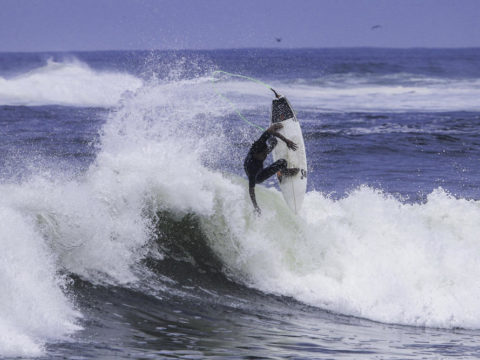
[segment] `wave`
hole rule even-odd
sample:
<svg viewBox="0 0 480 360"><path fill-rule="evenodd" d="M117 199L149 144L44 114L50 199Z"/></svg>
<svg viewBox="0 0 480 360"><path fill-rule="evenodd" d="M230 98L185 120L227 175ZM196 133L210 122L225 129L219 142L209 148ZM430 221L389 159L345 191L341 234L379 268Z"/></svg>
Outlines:
<svg viewBox="0 0 480 360"><path fill-rule="evenodd" d="M130 74L106 71L95 71L86 64L74 59L61 62L47 61L46 65L23 74L10 78L0 77L0 105L24 105L28 106L47 105L57 105L91 107L111 107L116 105L125 91L134 91L142 85L142 80Z"/></svg>
<svg viewBox="0 0 480 360"><path fill-rule="evenodd" d="M22 182L0 184L2 235L5 241L0 263L1 284L0 307L0 355L5 356L39 355L45 342L66 338L81 326L81 316L68 286L68 278L60 274L75 274L90 282L130 287L146 280L144 258L153 256L160 262L173 255L165 244L183 236L161 221L163 213L179 221L188 217L196 218L192 231L201 233L208 250L214 254L222 271L232 280L268 293L288 296L322 309L383 322L419 326L480 328L480 312L475 300L480 294L478 283L480 272L477 263L480 202L457 199L440 189L429 195L426 203L408 204L372 188L361 187L338 201L316 191L307 193L300 217L293 216L275 188L258 187L258 200L264 210L261 219L254 216L248 194L246 180L210 167L230 154L231 150L217 117L228 112L228 105L222 105L214 92L203 91L207 78L193 80L149 83L122 100L121 104L109 117L102 130L101 145L94 164L83 175L68 179L50 169L45 175L39 168L37 174ZM192 247L186 254L195 257L199 247ZM245 142L253 135L245 135Z"/></svg>
<svg viewBox="0 0 480 360"><path fill-rule="evenodd" d="M60 273L75 274L93 283L129 286L138 282L142 273L141 260L150 254L149 244L155 237L153 232L155 212L167 208L174 212L210 213L214 199L213 194L203 191L205 175L209 170L201 166L202 148L207 148L208 138L202 136L202 128L191 124L198 122L197 115L209 107L201 98L195 102L195 92L189 93L190 83L172 83L167 90L163 84L138 91L136 96L126 97L122 107L111 114L102 131L102 147L94 163L85 174L73 179L50 168L36 168L36 174L19 183L4 182L0 184L2 231L9 231L2 235L12 253L3 251L0 260L2 275L0 303L0 356L36 356L42 353L45 342L67 338L81 324L81 315L76 308L73 295L68 292L68 282ZM210 136L218 146L221 133L213 131ZM221 179L222 175L213 173L213 178ZM208 125L208 132L215 130L215 126ZM10 261L17 258L17 266Z"/></svg>
<svg viewBox="0 0 480 360"><path fill-rule="evenodd" d="M273 80L269 82L274 87L280 89L294 102L301 108L324 112L400 112L415 111L424 112L479 111L480 79L476 78L468 79L453 79L424 77L414 74L374 75L345 74L341 75L327 75L319 79L295 79L288 81L280 82ZM221 91L226 93L241 107L247 109L264 104L269 94L261 87L255 84L242 81L224 81L220 86Z"/></svg>
<svg viewBox="0 0 480 360"><path fill-rule="evenodd" d="M431 194L425 204L407 205L376 190L363 187L341 200L335 201L315 192L307 194L301 217L294 220L282 212L276 194L264 198L262 204L268 204L268 215L251 225L238 229L239 218L228 222L228 230L235 245L210 231L211 227L218 232L217 225L207 224L207 230L213 239L213 246L233 274L241 274L241 278L251 286L272 293L292 297L308 304L339 313L361 317L386 323L447 328L476 328L480 326L474 300L480 290L476 281L478 274L475 257L480 245L476 239L479 229L474 219L479 215L480 204L474 201L458 200L439 190Z"/></svg>
<svg viewBox="0 0 480 360"><path fill-rule="evenodd" d="M309 78L273 79L265 80L281 90L301 108L324 112L374 112L434 111L438 112L455 111L479 111L480 78L454 78L432 77L407 73L388 74L354 73L347 72L340 74L325 74L321 77ZM60 105L86 107L112 107L118 104L123 95L140 89L144 81L133 75L124 72L95 70L79 60L73 58L62 62L48 60L44 66L11 78L0 77L0 105ZM223 77L216 87L231 99L239 109L246 111L263 106L270 95L263 87L250 82L233 80ZM197 91L212 92L211 78L205 77L194 79Z"/></svg>

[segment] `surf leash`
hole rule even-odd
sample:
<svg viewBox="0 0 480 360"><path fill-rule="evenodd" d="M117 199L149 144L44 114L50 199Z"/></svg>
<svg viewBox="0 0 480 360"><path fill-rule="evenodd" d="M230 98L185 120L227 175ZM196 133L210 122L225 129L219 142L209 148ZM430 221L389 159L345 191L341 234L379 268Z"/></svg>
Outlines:
<svg viewBox="0 0 480 360"><path fill-rule="evenodd" d="M263 86L275 92L271 86L257 79L250 77L238 74L226 72L227 71L217 70L212 73L212 84L215 85L218 80L214 78L216 74L224 74L229 76L234 77L245 79L254 82ZM230 99L223 94L214 86L213 87L215 92L229 104L234 112L245 122L250 125L256 127L264 132L266 129L246 119L243 115L233 103Z"/></svg>

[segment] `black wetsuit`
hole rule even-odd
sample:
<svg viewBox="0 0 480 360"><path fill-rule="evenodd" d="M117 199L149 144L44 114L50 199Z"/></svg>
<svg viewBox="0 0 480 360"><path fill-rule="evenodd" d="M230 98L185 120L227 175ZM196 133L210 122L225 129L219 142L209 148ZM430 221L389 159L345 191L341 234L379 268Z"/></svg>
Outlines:
<svg viewBox="0 0 480 360"><path fill-rule="evenodd" d="M244 168L249 180L249 187L251 188L255 186L255 185L264 181L279 171L287 168L287 163L285 159L280 159L263 169L263 163L266 157L273 149L277 143L275 136L266 131L265 131L258 140L253 143L244 161Z"/></svg>

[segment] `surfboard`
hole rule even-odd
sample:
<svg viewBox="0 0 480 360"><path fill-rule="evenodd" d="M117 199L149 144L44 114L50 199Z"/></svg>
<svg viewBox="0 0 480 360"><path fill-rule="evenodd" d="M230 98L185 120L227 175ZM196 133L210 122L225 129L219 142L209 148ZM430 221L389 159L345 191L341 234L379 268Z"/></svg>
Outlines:
<svg viewBox="0 0 480 360"><path fill-rule="evenodd" d="M272 101L271 123L281 123L283 127L279 132L288 139L292 140L298 147L296 151L290 150L283 141L279 140L272 153L275 161L279 159L286 159L288 168L300 168L299 172L294 176L277 176L279 181L279 185L285 201L292 211L297 214L302 206L306 190L307 180L307 164L305 146L302 131L296 115L286 97L282 96Z"/></svg>

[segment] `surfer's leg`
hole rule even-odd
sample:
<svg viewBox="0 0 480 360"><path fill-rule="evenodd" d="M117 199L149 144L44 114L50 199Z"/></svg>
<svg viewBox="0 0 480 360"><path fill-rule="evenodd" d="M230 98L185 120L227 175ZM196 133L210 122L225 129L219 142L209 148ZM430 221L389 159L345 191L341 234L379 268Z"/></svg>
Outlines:
<svg viewBox="0 0 480 360"><path fill-rule="evenodd" d="M256 176L256 184L261 183L276 173L280 171L282 172L287 169L287 161L284 159L280 159L278 160L267 167L261 170Z"/></svg>
<svg viewBox="0 0 480 360"><path fill-rule="evenodd" d="M273 136L268 140L267 141L267 152L270 153L276 146L278 142L278 140L274 137Z"/></svg>

